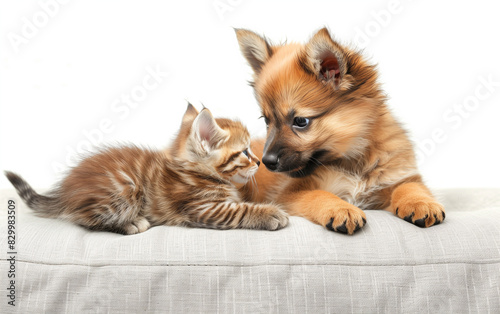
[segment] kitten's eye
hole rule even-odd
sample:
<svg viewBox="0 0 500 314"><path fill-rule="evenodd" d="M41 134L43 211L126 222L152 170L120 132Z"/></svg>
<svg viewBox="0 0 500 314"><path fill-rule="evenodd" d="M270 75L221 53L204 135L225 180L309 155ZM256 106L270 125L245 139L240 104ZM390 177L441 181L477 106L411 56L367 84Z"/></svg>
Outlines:
<svg viewBox="0 0 500 314"><path fill-rule="evenodd" d="M241 152L246 156L249 157L248 150L247 149Z"/></svg>
<svg viewBox="0 0 500 314"><path fill-rule="evenodd" d="M301 117L295 117L293 123L293 127L298 128L304 128L308 126L310 122L311 121L307 118Z"/></svg>

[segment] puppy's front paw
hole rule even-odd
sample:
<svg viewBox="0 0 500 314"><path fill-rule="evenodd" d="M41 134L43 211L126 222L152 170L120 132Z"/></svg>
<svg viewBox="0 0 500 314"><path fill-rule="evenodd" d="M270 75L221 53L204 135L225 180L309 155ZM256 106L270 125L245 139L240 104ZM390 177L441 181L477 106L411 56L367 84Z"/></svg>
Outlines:
<svg viewBox="0 0 500 314"><path fill-rule="evenodd" d="M345 202L341 203L343 204L338 205L331 209L327 210L326 214L327 218L327 222L324 226L329 230L348 234L352 234L356 231L363 227L366 223L366 216L364 212L360 209L355 206Z"/></svg>
<svg viewBox="0 0 500 314"><path fill-rule="evenodd" d="M397 203L393 205L396 208L394 212L397 216L420 227L429 227L441 223L445 218L445 212L443 206L431 197L423 197L419 198L411 197L399 199Z"/></svg>

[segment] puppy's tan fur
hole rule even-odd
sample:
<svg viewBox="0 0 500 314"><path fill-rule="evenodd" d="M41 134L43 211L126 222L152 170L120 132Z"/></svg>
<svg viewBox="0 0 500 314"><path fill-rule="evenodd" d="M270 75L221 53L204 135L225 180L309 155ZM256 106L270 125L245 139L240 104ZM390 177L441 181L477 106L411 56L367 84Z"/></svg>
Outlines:
<svg viewBox="0 0 500 314"><path fill-rule="evenodd" d="M266 164L266 154L277 156L274 173L263 167L256 173L257 186L246 185L243 190L248 201L274 201L285 205L291 214L303 216L332 230L351 234L366 223L365 213L361 209L385 209L410 222L422 227L428 227L443 221L445 217L443 206L436 201L418 173L413 148L405 132L386 106L386 98L377 81L376 67L367 63L359 53L334 41L326 28L319 30L307 44L270 45L266 39L250 31L241 29L236 31L241 50L254 71L254 80L251 84L268 127L267 141L259 140L252 142L252 149ZM295 117L306 117L310 123L304 128L298 128L295 124Z"/></svg>

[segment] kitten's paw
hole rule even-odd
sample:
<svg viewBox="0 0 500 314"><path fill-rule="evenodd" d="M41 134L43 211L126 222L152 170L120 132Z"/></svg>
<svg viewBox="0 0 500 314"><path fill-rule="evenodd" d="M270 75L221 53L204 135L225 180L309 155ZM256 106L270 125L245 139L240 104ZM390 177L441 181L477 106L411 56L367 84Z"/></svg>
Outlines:
<svg viewBox="0 0 500 314"><path fill-rule="evenodd" d="M363 227L366 223L366 215L362 210L355 206L346 202L343 202L340 204L337 202L336 206L326 211L325 216L327 221L325 227L329 230L347 234L351 235L358 230Z"/></svg>
<svg viewBox="0 0 500 314"><path fill-rule="evenodd" d="M425 197L419 198L409 197L399 199L397 203L393 205L396 208L394 212L397 216L419 227L429 227L441 223L445 218L445 212L443 206L431 197Z"/></svg>
<svg viewBox="0 0 500 314"><path fill-rule="evenodd" d="M287 213L280 208L276 206L272 205L267 205L270 206L270 214L268 218L265 222L265 226L264 229L273 231L281 229L287 226L289 222L289 217Z"/></svg>
<svg viewBox="0 0 500 314"><path fill-rule="evenodd" d="M137 217L133 222L129 224L124 227L124 230L127 235L130 235L140 233L145 231L149 229L150 228L150 224L148 220L146 218L142 217Z"/></svg>

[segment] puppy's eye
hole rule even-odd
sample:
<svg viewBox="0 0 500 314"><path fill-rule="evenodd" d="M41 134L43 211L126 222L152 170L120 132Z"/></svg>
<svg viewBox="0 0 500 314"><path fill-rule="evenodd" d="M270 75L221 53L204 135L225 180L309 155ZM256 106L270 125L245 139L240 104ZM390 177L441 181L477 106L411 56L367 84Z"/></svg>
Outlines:
<svg viewBox="0 0 500 314"><path fill-rule="evenodd" d="M308 126L310 122L311 121L307 118L301 117L295 117L293 123L293 127L300 128L304 128Z"/></svg>
<svg viewBox="0 0 500 314"><path fill-rule="evenodd" d="M245 149L245 150L241 152L247 157L249 157L249 154L247 149Z"/></svg>
<svg viewBox="0 0 500 314"><path fill-rule="evenodd" d="M264 121L267 127L269 124L269 119L267 117L263 116L259 117L262 118L264 118Z"/></svg>

